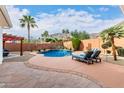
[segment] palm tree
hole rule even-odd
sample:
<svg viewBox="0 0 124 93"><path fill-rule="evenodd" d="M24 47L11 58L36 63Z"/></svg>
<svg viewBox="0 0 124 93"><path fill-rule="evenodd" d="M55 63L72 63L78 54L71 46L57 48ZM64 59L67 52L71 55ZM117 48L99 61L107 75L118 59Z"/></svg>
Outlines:
<svg viewBox="0 0 124 93"><path fill-rule="evenodd" d="M38 27L36 24L36 23L33 17L31 16L23 15L23 16L20 20L19 18L21 27L27 27L28 31L28 43L30 43L30 28L33 27L31 28Z"/></svg>
<svg viewBox="0 0 124 93"><path fill-rule="evenodd" d="M65 34L69 34L69 29L62 29L62 33Z"/></svg>
<svg viewBox="0 0 124 93"><path fill-rule="evenodd" d="M65 29L62 29L62 33L64 34L66 32Z"/></svg>
<svg viewBox="0 0 124 93"><path fill-rule="evenodd" d="M116 49L115 43L114 39L117 38L119 38L124 37L124 31L122 26L114 26L112 27L111 27L107 29L106 29L100 33L100 35L104 43L105 42L110 41L112 46L113 55L115 62L117 60Z"/></svg>
<svg viewBox="0 0 124 93"><path fill-rule="evenodd" d="M66 34L69 34L69 29L66 29Z"/></svg>

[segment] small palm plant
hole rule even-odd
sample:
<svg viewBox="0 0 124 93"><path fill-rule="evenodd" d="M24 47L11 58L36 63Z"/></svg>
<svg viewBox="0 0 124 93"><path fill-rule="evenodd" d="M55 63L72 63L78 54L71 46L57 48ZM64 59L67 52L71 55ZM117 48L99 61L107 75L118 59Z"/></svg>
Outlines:
<svg viewBox="0 0 124 93"><path fill-rule="evenodd" d="M112 50L113 54L112 52L115 62L117 60L116 49L115 43L114 39L117 38L119 38L124 37L124 30L122 26L114 26L112 27L111 27L107 29L106 29L100 33L100 35L104 43L105 42L110 41L112 46Z"/></svg>
<svg viewBox="0 0 124 93"><path fill-rule="evenodd" d="M20 20L19 18L21 27L27 27L28 31L28 43L30 43L30 28L33 27L31 28L38 27L36 24L36 23L33 17L31 16L24 15Z"/></svg>

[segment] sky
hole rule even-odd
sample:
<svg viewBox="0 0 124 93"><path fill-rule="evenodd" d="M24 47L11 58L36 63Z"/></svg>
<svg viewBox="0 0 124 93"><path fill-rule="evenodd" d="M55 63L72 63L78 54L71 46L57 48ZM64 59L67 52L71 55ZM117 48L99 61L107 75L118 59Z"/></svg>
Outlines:
<svg viewBox="0 0 124 93"><path fill-rule="evenodd" d="M23 15L30 15L35 18L36 23L38 26L38 28L32 28L31 31L31 35L34 39L35 38L41 37L41 34L46 30L51 34L55 33L59 33L62 32L62 29L69 29L69 31L73 31L77 29L79 31L85 31L89 33L97 33L102 31L105 29L121 22L124 20L124 16L121 11L119 7L120 6L112 5L72 5L20 5L16 6L7 6L7 9L11 19L13 26L11 29L7 29L3 31L14 35L15 35L27 37L27 29L25 28L21 28L20 26L19 19L22 18Z"/></svg>

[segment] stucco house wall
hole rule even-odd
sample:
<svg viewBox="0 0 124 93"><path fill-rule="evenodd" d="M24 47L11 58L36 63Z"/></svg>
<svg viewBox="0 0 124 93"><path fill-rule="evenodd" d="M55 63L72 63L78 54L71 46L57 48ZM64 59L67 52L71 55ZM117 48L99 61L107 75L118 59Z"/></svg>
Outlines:
<svg viewBox="0 0 124 93"><path fill-rule="evenodd" d="M5 6L1 5L0 6L0 64L2 64L3 58L3 43L2 30L3 29L12 27L12 25L7 11Z"/></svg>

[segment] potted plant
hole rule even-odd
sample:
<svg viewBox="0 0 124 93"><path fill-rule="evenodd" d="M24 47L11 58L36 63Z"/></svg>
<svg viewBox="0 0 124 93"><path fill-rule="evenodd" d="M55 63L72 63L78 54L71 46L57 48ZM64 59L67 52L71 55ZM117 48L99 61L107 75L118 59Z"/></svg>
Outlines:
<svg viewBox="0 0 124 93"><path fill-rule="evenodd" d="M109 50L106 51L107 54L111 54L111 51Z"/></svg>

